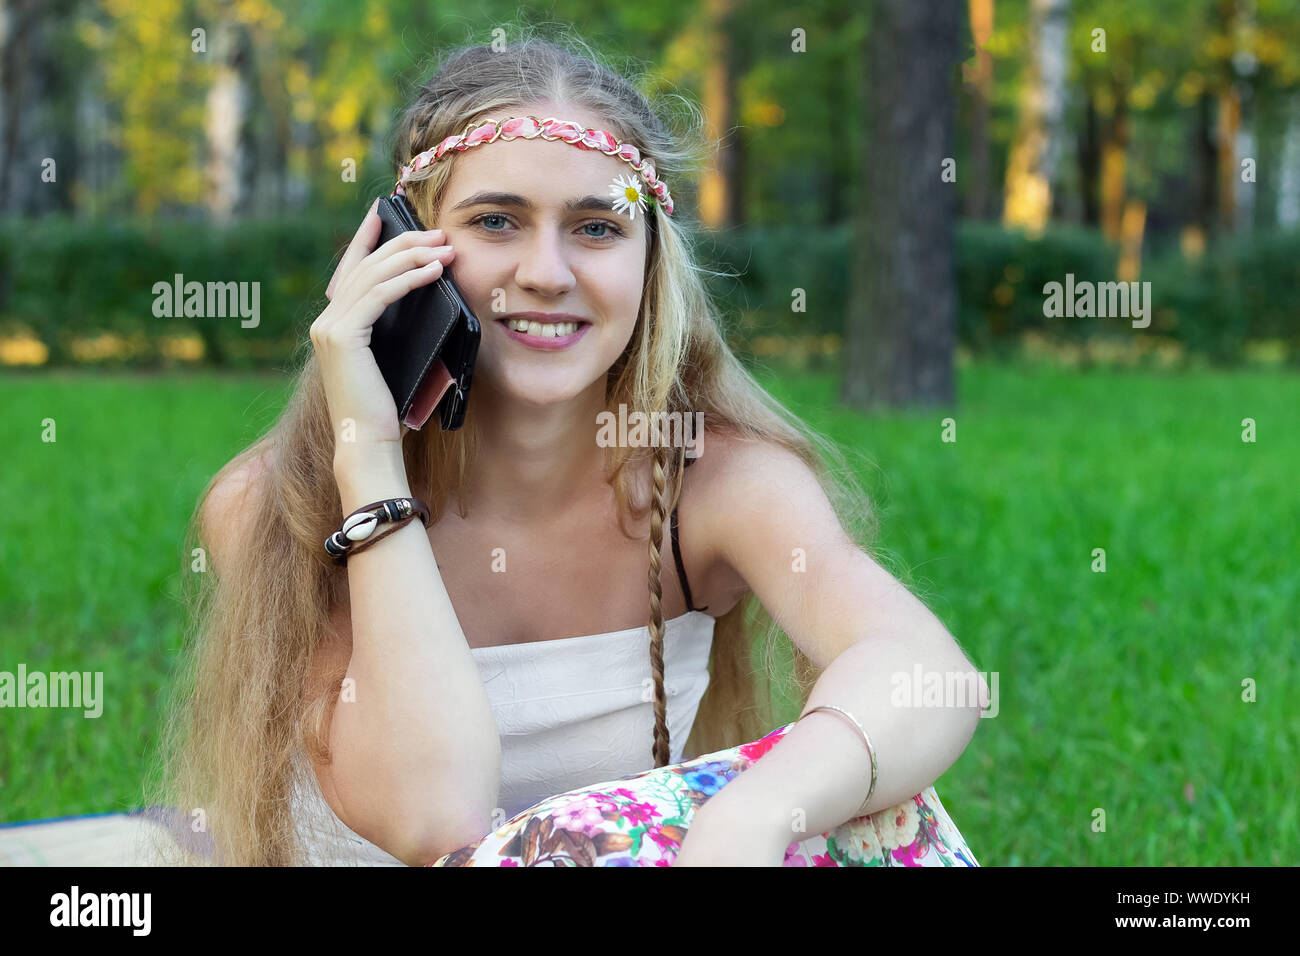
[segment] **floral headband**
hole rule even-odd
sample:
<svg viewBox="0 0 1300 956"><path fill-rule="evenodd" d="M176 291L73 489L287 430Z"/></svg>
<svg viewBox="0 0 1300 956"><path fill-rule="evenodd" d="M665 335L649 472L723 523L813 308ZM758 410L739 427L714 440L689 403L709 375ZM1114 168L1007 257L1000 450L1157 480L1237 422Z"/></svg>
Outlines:
<svg viewBox="0 0 1300 956"><path fill-rule="evenodd" d="M637 206L645 210L647 202L661 208L666 215L672 215L674 206L666 185L657 179L653 165L649 160L642 160L638 149L631 144L621 143L609 133L601 130L585 129L578 123L550 118L543 120L531 115L497 120L488 119L472 128L468 125L463 133L446 138L436 147L420 153L403 166L392 195L405 195L404 185L413 173L440 160L449 149L461 151L502 138L509 140L541 138L552 141L559 140L586 150L598 150L628 163L648 189L649 195L644 193L634 178L618 176L610 186L611 194L617 198L614 204L615 211L626 211L633 220Z"/></svg>

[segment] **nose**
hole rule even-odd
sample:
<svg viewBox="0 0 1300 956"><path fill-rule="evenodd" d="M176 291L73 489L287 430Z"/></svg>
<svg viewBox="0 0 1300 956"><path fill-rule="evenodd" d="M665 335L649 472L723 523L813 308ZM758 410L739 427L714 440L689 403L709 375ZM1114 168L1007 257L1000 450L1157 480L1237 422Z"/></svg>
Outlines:
<svg viewBox="0 0 1300 956"><path fill-rule="evenodd" d="M516 280L521 289L543 296L552 297L571 290L575 284L575 278L567 261L567 253L563 239L555 230L541 229L533 232L529 238L523 243L516 272Z"/></svg>

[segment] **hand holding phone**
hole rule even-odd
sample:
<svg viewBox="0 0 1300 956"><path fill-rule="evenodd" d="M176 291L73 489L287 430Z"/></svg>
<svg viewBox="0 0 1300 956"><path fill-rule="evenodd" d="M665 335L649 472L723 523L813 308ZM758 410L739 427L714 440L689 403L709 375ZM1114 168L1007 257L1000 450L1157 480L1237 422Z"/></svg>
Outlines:
<svg viewBox="0 0 1300 956"><path fill-rule="evenodd" d="M446 269L432 282L413 287L401 300L390 303L374 324L370 345L378 366L393 395L402 424L420 430L437 409L443 430L458 429L463 423L470 383L481 336L480 324L467 305ZM395 195L378 199L377 212L381 222L380 243L387 243L423 229L404 197Z"/></svg>
<svg viewBox="0 0 1300 956"><path fill-rule="evenodd" d="M412 232L380 245L381 224L377 203L370 209L344 255L326 292L330 303L311 325L310 336L320 366L336 442L336 461L345 443L353 449L369 447L399 449L402 436L395 400L369 347L374 323L391 302L398 301L412 289L440 277L455 251L442 243L442 235Z"/></svg>

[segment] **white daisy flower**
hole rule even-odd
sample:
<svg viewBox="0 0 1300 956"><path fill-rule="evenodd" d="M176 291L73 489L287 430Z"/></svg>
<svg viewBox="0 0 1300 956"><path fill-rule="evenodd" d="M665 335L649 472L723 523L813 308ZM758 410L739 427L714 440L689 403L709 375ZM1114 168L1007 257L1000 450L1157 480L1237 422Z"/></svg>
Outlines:
<svg viewBox="0 0 1300 956"><path fill-rule="evenodd" d="M646 199L640 189L636 180L629 175L625 182L623 176L618 176L610 186L611 195L615 197L614 208L617 213L626 211L630 219L635 220L635 214L638 204L642 209L646 209Z"/></svg>

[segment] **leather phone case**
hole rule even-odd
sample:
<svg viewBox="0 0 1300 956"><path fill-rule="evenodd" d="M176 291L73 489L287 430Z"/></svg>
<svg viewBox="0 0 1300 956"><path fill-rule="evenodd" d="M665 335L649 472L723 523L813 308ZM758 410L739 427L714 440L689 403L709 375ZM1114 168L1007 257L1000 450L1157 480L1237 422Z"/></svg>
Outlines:
<svg viewBox="0 0 1300 956"><path fill-rule="evenodd" d="M466 304L446 268L436 281L421 285L388 306L372 327L370 348L395 401L402 424L419 431L437 410L441 429L452 430L462 427L471 381L481 335L481 325ZM405 231L424 230L406 200L400 195L380 196L377 210L382 226L377 248Z"/></svg>

